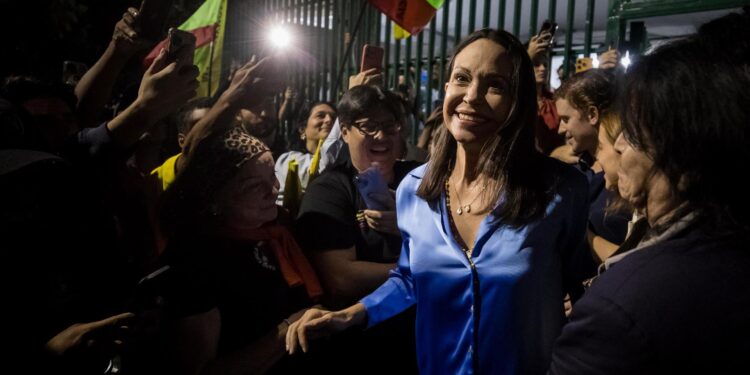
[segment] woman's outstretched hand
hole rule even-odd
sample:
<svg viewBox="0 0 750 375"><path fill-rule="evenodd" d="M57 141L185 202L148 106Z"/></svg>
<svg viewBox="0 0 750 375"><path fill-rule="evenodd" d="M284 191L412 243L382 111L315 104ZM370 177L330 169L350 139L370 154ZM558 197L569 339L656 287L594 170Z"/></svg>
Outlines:
<svg viewBox="0 0 750 375"><path fill-rule="evenodd" d="M287 330L286 341L286 348L289 354L294 354L297 350L298 345L306 353L309 349L309 341L317 338L326 337L346 329L353 326L363 324L366 319L366 310L363 304L358 303L348 308L334 312L322 309L312 308L306 311L300 319L292 323Z"/></svg>

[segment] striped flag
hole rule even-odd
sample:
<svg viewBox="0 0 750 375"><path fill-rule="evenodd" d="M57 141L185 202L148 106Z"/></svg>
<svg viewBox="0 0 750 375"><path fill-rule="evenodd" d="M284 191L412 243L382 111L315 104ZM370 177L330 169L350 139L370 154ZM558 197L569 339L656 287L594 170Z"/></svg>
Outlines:
<svg viewBox="0 0 750 375"><path fill-rule="evenodd" d="M430 21L434 16L439 8L443 5L444 0L369 0L369 2L387 16L403 30L406 34L401 34L399 29L399 36L406 37L410 35L419 33Z"/></svg>
<svg viewBox="0 0 750 375"><path fill-rule="evenodd" d="M220 85L221 66L223 49L224 33L226 22L226 14L227 0L206 0L194 14L178 27L178 29L188 31L196 36L196 48L194 56L194 63L200 71L198 78L200 85L198 89L198 96L210 96L214 94ZM167 40L163 40L144 58L144 65L150 66L162 48L166 47Z"/></svg>

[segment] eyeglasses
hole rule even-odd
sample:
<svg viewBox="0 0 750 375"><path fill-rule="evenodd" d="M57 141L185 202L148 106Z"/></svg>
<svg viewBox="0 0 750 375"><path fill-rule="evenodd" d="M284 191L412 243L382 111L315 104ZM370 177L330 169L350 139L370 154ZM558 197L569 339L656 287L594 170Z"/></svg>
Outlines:
<svg viewBox="0 0 750 375"><path fill-rule="evenodd" d="M397 133L401 130L401 126L398 122L392 121L377 122L368 120L361 122L355 122L351 125L356 128L363 135L367 135L373 137L380 131L387 135L393 135Z"/></svg>

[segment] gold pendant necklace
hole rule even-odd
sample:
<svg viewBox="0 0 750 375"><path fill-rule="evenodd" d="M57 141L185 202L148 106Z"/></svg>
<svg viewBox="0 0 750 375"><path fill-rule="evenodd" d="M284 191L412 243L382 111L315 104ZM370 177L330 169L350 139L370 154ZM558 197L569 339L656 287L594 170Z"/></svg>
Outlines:
<svg viewBox="0 0 750 375"><path fill-rule="evenodd" d="M462 215L464 212L471 213L471 205L481 196L485 189L486 189L487 185L485 185L478 195L476 195L472 201L468 205L463 205L460 199L460 195L457 189L455 190L457 199L458 199L459 206L456 210L457 215ZM446 180L447 196L450 197L449 183L449 179Z"/></svg>

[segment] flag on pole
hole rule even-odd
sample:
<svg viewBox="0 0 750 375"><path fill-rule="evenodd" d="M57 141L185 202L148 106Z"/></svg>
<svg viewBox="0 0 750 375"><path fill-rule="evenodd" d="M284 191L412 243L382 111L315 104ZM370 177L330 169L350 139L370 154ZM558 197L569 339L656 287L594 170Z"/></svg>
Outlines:
<svg viewBox="0 0 750 375"><path fill-rule="evenodd" d="M200 85L198 89L198 96L210 96L214 94L220 85L221 67L226 20L226 12L227 0L206 0L191 17L178 27L178 29L190 32L196 37L196 46L194 57L194 63L200 71L198 78ZM162 40L144 59L144 66L150 66L162 48L166 47L167 40Z"/></svg>
<svg viewBox="0 0 750 375"><path fill-rule="evenodd" d="M430 21L434 16L439 8L443 5L444 0L369 0L369 2L387 16L403 30L393 29L398 31L398 35L404 38L420 32Z"/></svg>

